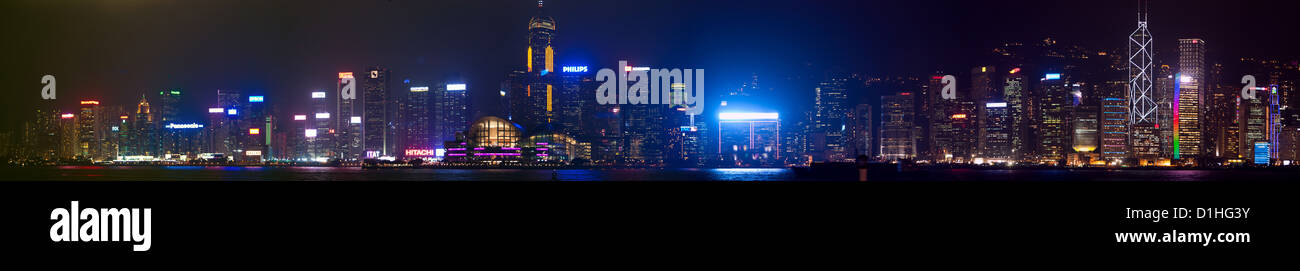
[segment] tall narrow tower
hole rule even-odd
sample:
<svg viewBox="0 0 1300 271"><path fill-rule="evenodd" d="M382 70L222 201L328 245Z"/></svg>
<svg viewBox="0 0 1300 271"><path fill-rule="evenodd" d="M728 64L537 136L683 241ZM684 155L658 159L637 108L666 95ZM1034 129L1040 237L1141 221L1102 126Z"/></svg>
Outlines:
<svg viewBox="0 0 1300 271"><path fill-rule="evenodd" d="M1155 70L1153 64L1153 39L1148 29L1149 0L1139 0L1138 28L1129 35L1128 50L1129 54L1128 65L1128 72L1129 76L1128 89L1130 136L1130 141L1133 149L1131 153L1138 158L1154 159L1159 153L1159 141L1158 132L1160 128L1158 122L1158 106L1154 99L1156 94L1153 87L1152 74Z"/></svg>

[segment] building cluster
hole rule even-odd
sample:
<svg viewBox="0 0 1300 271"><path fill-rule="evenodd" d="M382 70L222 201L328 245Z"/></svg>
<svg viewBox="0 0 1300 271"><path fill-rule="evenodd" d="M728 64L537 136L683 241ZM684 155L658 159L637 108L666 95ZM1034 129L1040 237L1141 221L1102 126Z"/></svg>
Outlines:
<svg viewBox="0 0 1300 271"><path fill-rule="evenodd" d="M757 77L730 91L709 91L711 116L690 115L684 105L597 104L592 95L599 85L594 67L556 64L556 21L545 14L539 1L538 14L529 19L524 66L507 73L503 82L490 88L470 85L462 80L444 80L433 84L408 79L395 82L392 71L380 66L338 73L337 89L309 91L289 98L219 89L204 119L183 119L179 102L186 92L176 89L144 94L135 105L107 105L95 100L79 100L75 110L66 110L62 101L46 100L18 134L0 133L1 150L22 164L85 163L313 163L393 160L476 165L540 165L573 164L612 166L765 167L860 160L907 161L940 164L982 164L1080 166L1139 166L1261 164L1288 165L1297 159L1300 119L1294 97L1300 73L1297 63L1246 57L1223 63L1209 58L1205 39L1181 38L1175 51L1158 51L1147 27L1147 4L1140 6L1137 29L1130 34L1127 49L1093 50L1049 38L1029 43L1010 42L992 49L981 66L921 76L873 77L831 71L798 86L812 93L813 106L798 114L782 114ZM470 91L491 91L504 109L487 114L471 110ZM309 112L284 112L265 106L272 98L310 103ZM625 71L652 69L633 65Z"/></svg>
<svg viewBox="0 0 1300 271"><path fill-rule="evenodd" d="M1222 62L1210 59L1206 39L1180 37L1176 50L1167 52L1156 49L1147 26L1147 3L1141 3L1137 29L1131 33L1126 50L1091 50L1080 46L1061 44L1050 38L1032 43L1007 43L992 50L985 65L952 73L938 72L926 77L868 78L832 74L814 88L816 106L798 123L803 132L789 137L794 149L785 155L808 161L852 161L857 156L880 160L907 160L932 163L1082 166L1167 166L1292 165L1296 160L1300 126L1300 112L1296 112L1295 85L1300 78L1297 62L1248 58ZM842 95L844 86L886 93L880 97L877 115L868 101L851 107Z"/></svg>

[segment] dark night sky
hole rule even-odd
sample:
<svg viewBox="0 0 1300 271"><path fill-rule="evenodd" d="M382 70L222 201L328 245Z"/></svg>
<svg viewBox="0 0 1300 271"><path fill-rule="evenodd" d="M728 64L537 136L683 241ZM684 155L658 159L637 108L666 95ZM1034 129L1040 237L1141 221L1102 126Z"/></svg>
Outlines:
<svg viewBox="0 0 1300 271"><path fill-rule="evenodd" d="M39 97L41 74L57 75L60 104L70 111L79 99L98 99L110 104L133 104L142 93L171 89L184 89L188 115L198 116L214 99L216 89L238 89L248 93L266 93L269 101L291 113L301 111L310 90L333 89L337 71L358 71L373 63L388 66L400 78L434 83L455 74L464 75L483 110L495 109L489 99L508 70L524 64L526 22L535 12L535 0L430 1L400 0L266 1L221 1L87 0L73 1L11 0L0 3L3 36L3 79L6 97L0 100L0 130L31 118L32 105ZM763 76L783 76L804 62L870 74L922 74L941 66L956 69L977 65L972 58L1005 41L1037 40L1047 36L1093 48L1124 48L1127 36L1135 26L1136 0L1076 1L780 1L754 0L676 1L547 0L548 13L558 21L557 65L578 64L612 68L620 58L657 67L706 68L709 92L735 88L754 71ZM1211 58L1223 61L1248 56L1294 59L1299 54L1293 13L1300 5L1292 1L1186 1L1158 0L1153 4L1152 31L1158 42L1158 58L1172 60L1176 38L1201 37L1210 42ZM772 85L794 101L803 101L812 91Z"/></svg>

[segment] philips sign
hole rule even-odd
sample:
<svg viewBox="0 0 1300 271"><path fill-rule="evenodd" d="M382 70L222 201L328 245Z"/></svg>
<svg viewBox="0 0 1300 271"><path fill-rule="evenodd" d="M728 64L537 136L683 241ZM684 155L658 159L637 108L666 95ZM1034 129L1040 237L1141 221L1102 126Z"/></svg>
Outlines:
<svg viewBox="0 0 1300 271"><path fill-rule="evenodd" d="M587 66L565 66L563 67L562 68L562 72L567 73L584 73L589 71Z"/></svg>

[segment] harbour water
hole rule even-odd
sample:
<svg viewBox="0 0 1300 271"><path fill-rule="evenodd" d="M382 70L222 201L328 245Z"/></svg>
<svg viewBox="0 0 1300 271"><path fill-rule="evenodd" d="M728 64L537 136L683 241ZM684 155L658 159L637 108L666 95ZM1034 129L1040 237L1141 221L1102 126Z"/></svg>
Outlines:
<svg viewBox="0 0 1300 271"><path fill-rule="evenodd" d="M101 181L380 181L665 181L857 181L857 172L845 171L808 176L786 168L677 169L562 169L553 171L548 169L365 169L354 167L272 167L166 166L146 167L61 166L55 167L0 168L0 180ZM1286 181L1300 175L1300 171L1292 170L1138 170L1094 169L955 169L936 168L897 173L871 172L868 181L1133 181Z"/></svg>

